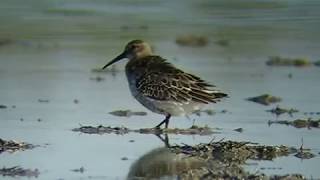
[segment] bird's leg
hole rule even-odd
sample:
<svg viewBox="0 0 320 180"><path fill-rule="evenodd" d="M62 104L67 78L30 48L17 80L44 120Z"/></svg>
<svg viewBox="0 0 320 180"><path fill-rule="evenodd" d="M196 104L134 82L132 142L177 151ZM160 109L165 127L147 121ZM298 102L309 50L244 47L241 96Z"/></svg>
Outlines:
<svg viewBox="0 0 320 180"><path fill-rule="evenodd" d="M167 117L166 115L165 121L166 119L165 124L165 128L167 129L169 124L169 120L171 116L170 113Z"/></svg>
<svg viewBox="0 0 320 180"><path fill-rule="evenodd" d="M165 147L169 148L170 147L169 140L167 133L164 133L164 139L160 134L156 134L156 135L165 145Z"/></svg>
<svg viewBox="0 0 320 180"><path fill-rule="evenodd" d="M172 115L168 114L163 121L158 124L155 128L158 129L160 129L161 125L165 123L165 128L168 128L169 120L171 116Z"/></svg>

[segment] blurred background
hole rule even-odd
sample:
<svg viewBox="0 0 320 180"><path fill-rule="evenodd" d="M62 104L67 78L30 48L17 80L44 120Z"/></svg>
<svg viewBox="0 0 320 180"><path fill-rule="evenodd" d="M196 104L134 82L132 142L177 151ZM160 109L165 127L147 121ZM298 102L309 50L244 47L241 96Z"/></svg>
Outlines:
<svg viewBox="0 0 320 180"><path fill-rule="evenodd" d="M209 136L192 136L170 135L170 142L175 143L196 144L202 142L209 142L212 138L250 141L270 145L278 145L282 144L299 147L303 137L305 146L312 149L315 154L320 153L319 129L298 129L289 126L277 125L268 126L269 120L294 120L300 118L308 118L319 119L320 68L312 65L306 67L284 66L269 66L265 63L272 57L299 58L308 63L320 61L320 35L320 0L206 0L202 1L190 0L181 1L157 0L95 0L91 1L79 0L0 0L0 103L4 108L0 108L0 138L25 141L42 147L13 154L7 153L1 154L0 167L21 166L27 168L36 168L40 170L40 179L121 179L126 178L131 165L144 154L155 148L163 146L162 142L152 135L129 134L121 136L117 135L89 135L72 132L71 129L84 125L124 126L135 129L145 127L152 127L160 122L163 117L148 111L131 97L124 72L125 61L116 65L111 70L104 72L98 71L102 66L121 52L128 41L135 39L142 39L152 44L155 52L185 71L199 75L231 96L228 100L208 107L218 112L213 116L195 116L190 119L183 117L172 118L171 127L189 128L194 123L201 126L206 125L220 129L220 133ZM316 167L320 162L319 157L303 160L290 156L273 161L261 162L246 168L254 172L258 170L268 174L302 173L308 177L320 177L320 173ZM266 106L247 101L244 99L266 93L281 97L282 101L275 105ZM277 117L267 111L277 105L298 109L299 113ZM107 113L121 109L148 112L147 116L134 116L127 118L113 116ZM87 170L81 174L69 170L83 167ZM244 128L242 133L232 131L236 128ZM270 169L261 167L280 167L281 169Z"/></svg>

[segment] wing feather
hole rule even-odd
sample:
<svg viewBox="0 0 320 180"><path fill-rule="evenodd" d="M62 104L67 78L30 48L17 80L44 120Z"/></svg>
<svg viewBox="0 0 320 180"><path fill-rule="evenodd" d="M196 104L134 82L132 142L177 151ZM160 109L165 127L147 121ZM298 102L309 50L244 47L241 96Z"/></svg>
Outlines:
<svg viewBox="0 0 320 180"><path fill-rule="evenodd" d="M158 58L153 58L147 62L146 66L148 67L143 76L139 79L137 81L136 87L143 95L156 100L161 100L166 101L170 100L182 103L188 103L192 101L206 104L210 103L214 103L218 101L222 98L228 95L217 90L211 88L216 87L208 83L197 76L183 72L182 70L176 68L171 64L164 59L160 57L156 56Z"/></svg>

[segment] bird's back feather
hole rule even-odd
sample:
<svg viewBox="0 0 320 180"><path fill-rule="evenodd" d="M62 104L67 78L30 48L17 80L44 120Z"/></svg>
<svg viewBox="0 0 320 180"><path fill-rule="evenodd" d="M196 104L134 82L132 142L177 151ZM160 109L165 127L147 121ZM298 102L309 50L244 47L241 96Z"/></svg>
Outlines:
<svg viewBox="0 0 320 180"><path fill-rule="evenodd" d="M138 92L147 97L155 100L164 101L173 101L186 104L187 103L194 102L206 104L210 103L214 103L218 101L222 98L228 95L213 88L216 87L208 83L197 76L187 73L175 67L164 59L159 56L149 56L139 59L131 60L127 65L127 70L130 71L130 70L134 71L139 69L140 73L139 77L136 81L136 87Z"/></svg>

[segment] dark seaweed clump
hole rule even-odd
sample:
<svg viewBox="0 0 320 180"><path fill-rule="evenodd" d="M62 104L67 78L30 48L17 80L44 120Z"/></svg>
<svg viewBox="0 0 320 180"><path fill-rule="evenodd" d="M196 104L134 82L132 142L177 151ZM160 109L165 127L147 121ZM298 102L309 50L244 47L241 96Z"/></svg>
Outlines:
<svg viewBox="0 0 320 180"><path fill-rule="evenodd" d="M152 128L145 128L136 130L135 132L138 132L142 134L173 134L190 135L210 135L214 133L212 129L207 126L201 127L193 125L189 128L185 129L175 128L171 129L171 128L162 129Z"/></svg>
<svg viewBox="0 0 320 180"><path fill-rule="evenodd" d="M124 117L137 116L144 116L148 114L145 112L139 111L135 112L130 110L117 110L115 111L109 112L109 114L116 116Z"/></svg>
<svg viewBox="0 0 320 180"><path fill-rule="evenodd" d="M310 66L312 64L308 59L302 58L286 58L278 56L271 56L267 62L266 63L267 65L272 66L294 66L299 67Z"/></svg>
<svg viewBox="0 0 320 180"><path fill-rule="evenodd" d="M84 133L89 134L112 134L110 133L117 134L126 134L130 132L144 134L174 134L195 135L210 135L214 133L212 129L207 126L202 127L196 126L195 125L189 128L185 129L173 128L174 129L169 128L165 129L151 128L131 129L130 129L126 127L116 127L104 126L100 125L96 127L92 126L80 126L82 127L72 129L72 131Z"/></svg>
<svg viewBox="0 0 320 180"><path fill-rule="evenodd" d="M269 125L274 124L282 124L295 127L296 128L319 128L320 126L320 119L318 120L313 120L309 118L310 119L297 119L293 121L282 120L276 121L269 121L268 123Z"/></svg>
<svg viewBox="0 0 320 180"><path fill-rule="evenodd" d="M282 99L279 97L273 96L268 94L264 94L259 96L247 98L248 101L250 101L258 103L264 105L271 105L269 104L280 102Z"/></svg>
<svg viewBox="0 0 320 180"><path fill-rule="evenodd" d="M181 153L193 156L202 157L207 157L208 155L207 153L215 159L218 159L225 162L232 162L236 161L239 162L243 162L248 159L257 160L272 160L280 156L287 156L298 151L296 148L291 148L284 146L268 146L260 145L253 143L247 142L223 141L213 142L206 144L201 144L194 146L185 145L181 146L170 146L171 150L176 153Z"/></svg>
<svg viewBox="0 0 320 180"><path fill-rule="evenodd" d="M80 126L82 127L72 129L72 131L84 133L89 134L112 134L110 133L119 134L126 134L132 131L125 127L116 127L104 126L100 125L96 127L90 126Z"/></svg>
<svg viewBox="0 0 320 180"><path fill-rule="evenodd" d="M13 166L15 167L8 168L4 167L1 169L0 170L0 175L5 176L12 176L10 177L22 176L30 178L31 177L38 177L40 173L38 169L33 169L35 170L29 169L24 169L18 166Z"/></svg>
<svg viewBox="0 0 320 180"><path fill-rule="evenodd" d="M0 105L0 109L6 109L8 107L5 105Z"/></svg>
<svg viewBox="0 0 320 180"><path fill-rule="evenodd" d="M270 110L267 110L267 112L270 112L277 115L277 116L282 114L286 113L290 115L292 115L294 113L300 112L296 109L290 108L291 109L286 108L282 108L278 106L277 107Z"/></svg>
<svg viewBox="0 0 320 180"><path fill-rule="evenodd" d="M5 151L8 152L13 152L21 150L31 149L37 146L23 142L18 142L10 140L11 141L7 141L0 138L0 153L5 152Z"/></svg>
<svg viewBox="0 0 320 180"><path fill-rule="evenodd" d="M292 148L285 146L266 146L248 142L223 141L211 142L207 144L200 144L192 146L186 145L180 146L180 145L168 147L174 153L186 156L185 158L196 158L206 163L204 166L186 171L178 175L180 179L251 179L255 180L262 179L271 179L276 180L295 179L300 180L306 178L299 174L284 175L280 176L276 175L272 176L268 176L261 173L251 173L246 171L243 166L247 160L272 160L281 156L287 156L297 152L297 148Z"/></svg>
<svg viewBox="0 0 320 180"><path fill-rule="evenodd" d="M207 45L208 43L208 39L206 37L197 35L182 35L184 36L180 36L176 38L176 43L181 46L200 47L203 47Z"/></svg>

